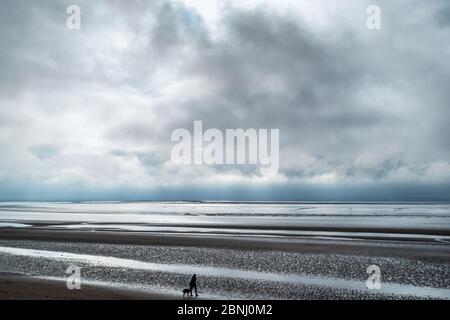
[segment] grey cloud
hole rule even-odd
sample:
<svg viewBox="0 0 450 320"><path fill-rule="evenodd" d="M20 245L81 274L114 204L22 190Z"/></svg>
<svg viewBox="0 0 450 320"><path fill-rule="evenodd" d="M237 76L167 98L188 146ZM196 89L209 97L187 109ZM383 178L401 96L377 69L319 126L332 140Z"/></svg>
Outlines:
<svg viewBox="0 0 450 320"><path fill-rule="evenodd" d="M358 89L359 84L370 76L370 71L364 66L367 62L363 53L354 53L359 44L349 34L330 42L319 39L309 32L292 17L278 16L263 11L243 12L228 12L228 19L224 20L229 33L223 42L216 43L199 51L193 70L219 86L221 92L207 100L191 102L192 113L189 120L202 119L212 127L265 127L282 128L283 142L291 144L297 142L311 146L314 151L336 149L343 151L349 148L357 148L358 141L348 134L347 129L370 129L378 125L389 125L399 120L382 111L368 109L354 101L353 92ZM281 92L267 92L271 85L265 85L272 77L279 81Z"/></svg>
<svg viewBox="0 0 450 320"><path fill-rule="evenodd" d="M365 180L380 186L376 194L386 195L384 182L430 184L440 175L444 181L450 176L448 161L450 155L449 102L450 66L448 55L448 4L444 1L429 2L419 1L379 1L385 23L381 32L371 33L365 27L363 18L360 29L336 18L337 27L318 32L295 12L280 12L261 7L249 9L231 5L222 9L218 23L221 34L214 34L198 11L179 2L119 1L81 1L83 26L80 32L69 32L65 27L65 9L69 2L33 1L2 1L0 13L0 104L0 146L11 152L0 157L1 164L12 169L15 162L21 166L0 177L0 186L10 183L16 173L17 184L43 160L48 159L48 181L63 173L82 180L85 171L90 179L98 178L89 164L90 158L114 168L102 171L101 178L113 183L115 176L105 177L110 172L122 170L117 176L138 176L145 172L152 183L178 182L177 170L165 172L171 148L170 133L178 127L191 128L193 120L203 120L205 127L224 128L279 128L281 132L281 174L286 177L285 192L294 198L297 193L319 192L317 188L303 186L307 179L332 173L347 183ZM203 174L237 172L243 177L255 176L255 167L215 167ZM204 187L194 183L172 193L182 198L195 197L193 190L206 195ZM34 153L35 158L23 159L21 151ZM232 185L233 190L241 190L243 185ZM278 199L284 187L278 187ZM302 163L306 156L312 163ZM231 198L240 192L229 192Z"/></svg>
<svg viewBox="0 0 450 320"><path fill-rule="evenodd" d="M439 8L436 15L437 21L441 26L449 27L450 25L450 4L446 1L441 1L439 5Z"/></svg>
<svg viewBox="0 0 450 320"><path fill-rule="evenodd" d="M207 43L207 33L204 27L202 18L195 11L186 9L184 6L174 3L166 3L162 5L157 14L157 22L151 33L152 46L161 57L177 49L181 45L194 45Z"/></svg>

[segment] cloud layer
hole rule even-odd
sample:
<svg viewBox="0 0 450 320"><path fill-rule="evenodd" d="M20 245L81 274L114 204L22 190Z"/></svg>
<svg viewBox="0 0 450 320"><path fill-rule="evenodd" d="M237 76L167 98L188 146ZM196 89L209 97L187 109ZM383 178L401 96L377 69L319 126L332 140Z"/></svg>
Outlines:
<svg viewBox="0 0 450 320"><path fill-rule="evenodd" d="M450 200L450 130L447 122L450 117L450 6L447 1L378 1L382 15L382 30L370 32L366 27L366 9L373 1L217 1L44 1L4 0L0 12L0 199L183 199L384 200ZM202 120L206 128L280 128L280 172L275 177L264 177L253 166L177 166L170 162L171 134L175 128L191 128L194 120ZM66 28L66 7L71 4L79 4L82 14L82 30L72 31Z"/></svg>

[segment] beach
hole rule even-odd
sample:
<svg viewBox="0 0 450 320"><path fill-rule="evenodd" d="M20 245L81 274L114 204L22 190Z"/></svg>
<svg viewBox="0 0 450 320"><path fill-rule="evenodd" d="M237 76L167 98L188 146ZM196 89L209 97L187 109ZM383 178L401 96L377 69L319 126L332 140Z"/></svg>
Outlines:
<svg viewBox="0 0 450 320"><path fill-rule="evenodd" d="M182 289L187 287L191 274L197 274L200 298L207 299L450 299L450 281L449 204L381 204L247 203L9 203L4 203L0 208L0 299L30 298L30 294L45 299L182 299ZM81 267L81 290L69 290L65 287L68 276L65 272L70 265ZM374 265L379 266L381 273L381 289L367 288L367 268Z"/></svg>
<svg viewBox="0 0 450 320"><path fill-rule="evenodd" d="M117 287L112 287L97 285L87 285L83 286L83 290L68 290L64 281L45 279L14 274L0 274L0 300L168 300L179 299L178 296L153 292L141 292L134 290L129 290Z"/></svg>

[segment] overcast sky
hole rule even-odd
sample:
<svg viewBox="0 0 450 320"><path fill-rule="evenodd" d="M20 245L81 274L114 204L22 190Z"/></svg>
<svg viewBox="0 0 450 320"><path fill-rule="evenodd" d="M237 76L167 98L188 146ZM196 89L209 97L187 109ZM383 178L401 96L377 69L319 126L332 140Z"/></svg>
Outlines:
<svg viewBox="0 0 450 320"><path fill-rule="evenodd" d="M135 1L131 0L79 1L50 1L0 0L0 200L218 199L237 200L450 200L450 2L446 0L416 1L349 0L217 1ZM171 134L175 128L192 128L194 120L202 120L204 128L280 128L280 170L276 176L262 176L255 166L179 166L170 162ZM381 31L371 31L366 28L367 6L377 4L381 9ZM76 3L81 9L81 30L68 30L66 7Z"/></svg>

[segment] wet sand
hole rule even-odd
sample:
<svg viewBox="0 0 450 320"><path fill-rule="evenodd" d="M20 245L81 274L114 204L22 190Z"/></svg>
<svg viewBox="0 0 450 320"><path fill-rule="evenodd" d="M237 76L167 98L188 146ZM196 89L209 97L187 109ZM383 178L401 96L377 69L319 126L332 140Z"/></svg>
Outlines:
<svg viewBox="0 0 450 320"><path fill-rule="evenodd" d="M17 229L13 228L1 228L0 233L0 240L22 240L55 241L114 244L142 245L153 246L173 246L259 250L277 250L289 252L332 254L348 254L359 255L412 258L416 259L447 263L450 265L450 244L442 243L418 241L404 241L345 239L324 239L284 237L261 237L218 235L204 234L205 235L193 234L151 233L110 231L91 231L87 230L81 231L26 228Z"/></svg>
<svg viewBox="0 0 450 320"><path fill-rule="evenodd" d="M0 300L173 300L180 297L173 295L159 293L141 292L119 288L113 288L91 285L84 285L81 290L68 290L64 281L51 280L34 277L11 274L0 273Z"/></svg>
<svg viewBox="0 0 450 320"><path fill-rule="evenodd" d="M45 230L36 228L1 228L0 233L0 271L27 274L29 277L7 277L8 282L2 277L0 282L3 294L0 298L26 298L34 293L43 299L166 299L181 298L181 291L189 280L190 274L196 272L200 275L200 296L207 299L396 299L450 298L450 248L448 244L438 242L315 238L212 235L102 231ZM83 266L83 276L94 282L86 285L86 293L66 292L65 282L54 282L30 277L57 277L64 280L65 267L74 262ZM385 292L369 292L363 287L367 278L366 267L372 264L381 265ZM106 284L101 286L94 285L96 281Z"/></svg>

